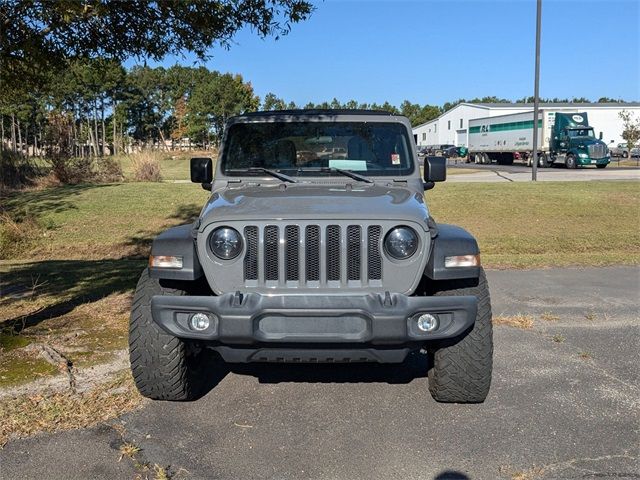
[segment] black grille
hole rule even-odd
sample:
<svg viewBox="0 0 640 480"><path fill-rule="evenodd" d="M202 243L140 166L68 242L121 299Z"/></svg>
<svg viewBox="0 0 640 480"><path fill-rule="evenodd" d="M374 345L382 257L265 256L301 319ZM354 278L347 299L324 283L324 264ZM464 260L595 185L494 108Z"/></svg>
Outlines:
<svg viewBox="0 0 640 480"><path fill-rule="evenodd" d="M258 280L258 227L253 226L249 226L244 228L244 233L247 246L246 247L246 254L244 260L244 276L246 280Z"/></svg>
<svg viewBox="0 0 640 480"><path fill-rule="evenodd" d="M299 226L288 225L285 229L286 250L285 251L286 279L289 281L297 281L299 278Z"/></svg>
<svg viewBox="0 0 640 480"><path fill-rule="evenodd" d="M350 225L347 229L347 276L348 280L360 280L361 260L361 230L360 226L354 225Z"/></svg>
<svg viewBox="0 0 640 480"><path fill-rule="evenodd" d="M336 225L331 225L327 227L326 252L326 256L327 280L332 281L340 280L340 270L341 266L340 257L340 226Z"/></svg>
<svg viewBox="0 0 640 480"><path fill-rule="evenodd" d="M306 253L306 281L320 281L320 229L318 225L306 226L306 241L305 245Z"/></svg>
<svg viewBox="0 0 640 480"><path fill-rule="evenodd" d="M264 254L265 272L265 280L278 280L278 226L266 226L264 232L264 248L265 256Z"/></svg>
<svg viewBox="0 0 640 480"><path fill-rule="evenodd" d="M378 225L367 226L353 225L346 225L343 230L340 225L307 225L302 227L298 225L268 225L263 228L256 226L246 226L243 231L246 244L243 268L245 281L276 282L283 284L287 282L338 282L345 287L347 282L368 282L372 280L382 280L382 258L381 249L382 227Z"/></svg>
<svg viewBox="0 0 640 480"><path fill-rule="evenodd" d="M380 246L381 226L368 226L368 275L369 279L378 280L382 279L382 261L380 251Z"/></svg>

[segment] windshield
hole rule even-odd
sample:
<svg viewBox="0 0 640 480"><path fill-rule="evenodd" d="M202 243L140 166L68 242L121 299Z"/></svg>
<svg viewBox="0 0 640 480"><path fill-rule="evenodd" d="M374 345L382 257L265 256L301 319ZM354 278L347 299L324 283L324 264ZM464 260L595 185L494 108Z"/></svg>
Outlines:
<svg viewBox="0 0 640 480"><path fill-rule="evenodd" d="M579 137L591 137L595 138L594 131L592 128L582 128L578 129L569 129L568 132L568 136L572 138Z"/></svg>
<svg viewBox="0 0 640 480"><path fill-rule="evenodd" d="M244 170L259 167L283 172L289 175L339 174L328 169L343 169L369 176L409 175L413 170L409 138L406 127L400 123L363 122L290 122L238 123L230 127L226 138L221 167L225 175L240 176L248 173L256 174L256 170L249 172Z"/></svg>

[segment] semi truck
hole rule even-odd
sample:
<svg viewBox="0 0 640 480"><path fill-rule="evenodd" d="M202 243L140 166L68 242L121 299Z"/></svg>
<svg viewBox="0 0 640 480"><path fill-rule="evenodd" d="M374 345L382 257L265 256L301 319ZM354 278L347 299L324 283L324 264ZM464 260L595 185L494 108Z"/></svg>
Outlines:
<svg viewBox="0 0 640 480"><path fill-rule="evenodd" d="M548 167L554 164L564 164L568 168L576 168L581 166L594 165L602 170L610 163L610 154L606 145L602 140L602 133L596 138L593 127L589 125L587 113L563 113L540 109L537 125L538 167ZM516 159L531 166L533 155L534 112L519 113L474 119L469 120L468 139L468 161L480 164L489 164L495 162L501 165L511 165Z"/></svg>

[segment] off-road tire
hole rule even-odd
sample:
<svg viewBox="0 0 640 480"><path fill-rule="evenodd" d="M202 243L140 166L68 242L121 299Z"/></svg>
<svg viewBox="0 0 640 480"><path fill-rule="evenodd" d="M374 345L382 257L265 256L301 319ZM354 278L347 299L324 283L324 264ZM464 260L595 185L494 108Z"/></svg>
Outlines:
<svg viewBox="0 0 640 480"><path fill-rule="evenodd" d="M574 155L572 154L567 155L567 156L565 160L565 164L568 169L576 169L577 167L577 161Z"/></svg>
<svg viewBox="0 0 640 480"><path fill-rule="evenodd" d="M197 356L193 345L166 333L153 321L151 313L151 298L155 295L187 295L185 290L163 287L158 279L151 278L146 268L138 281L133 301L130 318L129 343L131 368L136 387L143 396L154 400L185 401L195 398L199 391L197 377Z"/></svg>
<svg viewBox="0 0 640 480"><path fill-rule="evenodd" d="M479 279L447 282L444 288L434 293L439 296L476 296L478 300L476 320L472 328L460 337L439 345L434 349L429 350L431 367L428 374L429 391L434 399L439 402L456 403L480 403L486 399L491 385L493 349L492 316L488 284L483 270L481 270Z"/></svg>

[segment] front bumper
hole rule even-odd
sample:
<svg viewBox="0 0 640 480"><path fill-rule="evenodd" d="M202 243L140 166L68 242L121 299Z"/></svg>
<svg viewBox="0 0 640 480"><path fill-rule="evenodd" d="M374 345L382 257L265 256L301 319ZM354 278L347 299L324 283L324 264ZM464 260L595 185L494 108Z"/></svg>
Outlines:
<svg viewBox="0 0 640 480"><path fill-rule="evenodd" d="M210 341L218 345L243 346L261 346L294 345L300 349L302 345L325 346L339 344L359 347L397 346L456 337L473 325L476 317L477 299L473 296L412 297L396 293L372 294L358 296L272 295L230 293L219 296L154 296L151 303L153 320L170 334L180 338ZM439 327L430 333L418 330L416 316L423 313L431 313L438 318ZM190 328L190 316L199 312L207 314L210 319L209 327L201 332Z"/></svg>
<svg viewBox="0 0 640 480"><path fill-rule="evenodd" d="M596 165L608 165L610 162L610 157L605 157L597 159L593 158L585 157L578 157L577 160L577 165L581 166Z"/></svg>

